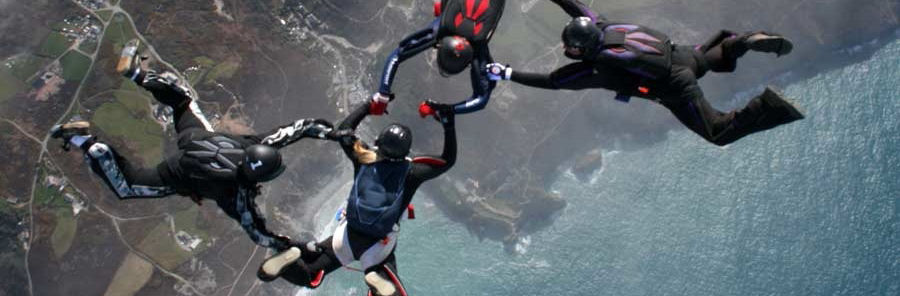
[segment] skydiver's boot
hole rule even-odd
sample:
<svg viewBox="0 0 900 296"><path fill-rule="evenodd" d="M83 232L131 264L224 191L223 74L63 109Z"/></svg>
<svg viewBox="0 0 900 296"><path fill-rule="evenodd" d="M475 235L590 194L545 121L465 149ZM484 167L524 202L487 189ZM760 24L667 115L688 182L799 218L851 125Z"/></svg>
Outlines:
<svg viewBox="0 0 900 296"><path fill-rule="evenodd" d="M292 247L265 260L258 271L258 277L264 281L271 281L279 277L284 270L290 265L295 263L301 256L301 250L296 247Z"/></svg>
<svg viewBox="0 0 900 296"><path fill-rule="evenodd" d="M50 131L50 137L61 139L64 141L62 148L67 151L70 149L70 145L74 144L80 148L84 143L93 139L93 136L89 134L90 123L88 121L78 120L67 123L54 125Z"/></svg>
<svg viewBox="0 0 900 296"><path fill-rule="evenodd" d="M791 122L802 119L805 117L795 104L790 101L779 91L770 86L768 86L761 95L758 96L762 101L768 111L767 115L777 120L781 122L775 125Z"/></svg>
<svg viewBox="0 0 900 296"><path fill-rule="evenodd" d="M793 48L792 42L788 39L780 35L761 31L746 35L743 39L743 41L749 50L770 53L776 53L779 57L790 53Z"/></svg>
<svg viewBox="0 0 900 296"><path fill-rule="evenodd" d="M730 144L738 139L750 134L766 130L798 120L803 119L804 115L800 112L796 106L787 99L777 90L771 87L766 87L763 93L752 99L748 103L746 107L736 112L731 126L731 130L724 132L716 139L713 142L720 145Z"/></svg>
<svg viewBox="0 0 900 296"><path fill-rule="evenodd" d="M149 57L145 55L141 55L139 51L140 43L139 39L131 39L122 50L119 61L116 68L116 71L125 77L133 81L139 85L142 85L145 78L149 71L148 69Z"/></svg>
<svg viewBox="0 0 900 296"><path fill-rule="evenodd" d="M375 295L383 296L394 295L397 290L395 286L391 280L383 277L375 271L371 271L366 273L364 278L366 283L375 291Z"/></svg>

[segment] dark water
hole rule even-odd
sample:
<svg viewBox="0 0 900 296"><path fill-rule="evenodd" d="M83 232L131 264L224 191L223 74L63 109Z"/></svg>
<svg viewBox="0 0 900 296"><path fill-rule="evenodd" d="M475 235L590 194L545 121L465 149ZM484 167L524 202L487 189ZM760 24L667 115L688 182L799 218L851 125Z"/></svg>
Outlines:
<svg viewBox="0 0 900 296"><path fill-rule="evenodd" d="M869 61L829 72L789 87L784 91L803 107L808 119L744 139L724 149L713 146L685 130L675 131L667 142L641 151L606 152L606 167L588 185L567 174L553 186L570 204L551 228L522 242L517 256L505 254L497 243L478 241L461 227L446 220L421 196L418 201L419 220L405 222L398 252L400 274L413 295L900 295L900 77L900 40L885 47ZM364 295L362 273L338 270L314 295Z"/></svg>

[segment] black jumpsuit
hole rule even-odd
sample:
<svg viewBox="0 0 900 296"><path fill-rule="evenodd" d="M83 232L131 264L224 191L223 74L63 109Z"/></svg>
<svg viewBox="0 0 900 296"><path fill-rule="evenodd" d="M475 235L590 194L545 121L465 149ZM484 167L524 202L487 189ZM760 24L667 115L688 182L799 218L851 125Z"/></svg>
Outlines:
<svg viewBox="0 0 900 296"><path fill-rule="evenodd" d="M288 145L307 135L303 129L309 128L312 120L303 119L261 135L233 135L214 132L187 89L177 84L177 77L167 73L162 75L149 74L142 84L158 101L173 107L175 128L178 135L178 151L153 168L138 167L106 144L95 140L88 141L81 145L94 172L122 199L145 198L160 198L176 194L188 196L198 202L203 198L213 199L228 216L238 221L254 242L265 247L284 249L289 244L288 240L269 231L265 226L265 220L260 214L255 203L255 197L260 193L259 184L241 179L235 167L228 167L225 163L238 163L243 155L243 148L262 143L278 148Z"/></svg>
<svg viewBox="0 0 900 296"><path fill-rule="evenodd" d="M440 157L424 156L414 158L404 184L402 199L404 208L409 205L418 187L424 182L437 177L450 169L455 163L457 150L454 124L452 116L443 122L444 134L444 148ZM303 251L299 264L293 264L287 267L281 276L287 280L297 285L315 288L310 282L318 273L327 274L343 266L336 255L332 244L333 236L317 243L317 251L310 252L305 246L300 246ZM391 250L389 256L380 264L364 270L365 273L376 272L384 279L392 279L397 291L397 295L405 295L404 289L398 278L394 250ZM347 233L354 258L359 258L361 254L374 245L381 243L384 238L371 237L347 227ZM368 114L368 104L363 104L355 109L339 126L339 130L354 130ZM349 159L354 163L354 175L359 173L361 164L354 151L353 147L356 141L356 137L345 137L340 140L342 148Z"/></svg>
<svg viewBox="0 0 900 296"><path fill-rule="evenodd" d="M799 119L791 116L789 112L778 106L769 106L759 97L754 98L742 109L726 113L714 109L705 98L697 80L703 76L710 70L714 72L734 72L738 58L748 51L735 33L723 30L703 45L692 46L672 45L671 73L666 77L649 78L603 62L587 60L566 65L548 74L539 74L514 71L510 79L515 82L538 88L579 90L593 88L602 88L612 90L624 96L636 96L656 100L674 114L687 127L705 139L717 145L727 145L749 134L767 129ZM589 17L598 22L599 27L606 22L594 13L584 4L576 0L551 0L565 10L572 17Z"/></svg>

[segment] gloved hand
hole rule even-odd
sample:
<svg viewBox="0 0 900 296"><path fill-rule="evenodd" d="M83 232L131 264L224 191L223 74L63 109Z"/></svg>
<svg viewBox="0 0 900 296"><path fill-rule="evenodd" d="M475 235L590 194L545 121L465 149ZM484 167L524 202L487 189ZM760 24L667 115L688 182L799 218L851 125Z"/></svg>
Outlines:
<svg viewBox="0 0 900 296"><path fill-rule="evenodd" d="M303 126L303 135L309 137L314 137L322 139L327 139L327 134L333 130L333 124L323 119L304 119Z"/></svg>
<svg viewBox="0 0 900 296"><path fill-rule="evenodd" d="M420 103L418 110L420 117L425 118L426 116L435 115L435 110L425 101L424 101Z"/></svg>
<svg viewBox="0 0 900 296"><path fill-rule="evenodd" d="M486 69L489 79L493 81L504 80L510 80L512 72L512 68L507 65L505 65L498 63L491 63L486 65Z"/></svg>
<svg viewBox="0 0 900 296"><path fill-rule="evenodd" d="M419 109L420 116L424 118L429 115L433 115L436 120L443 123L447 123L447 120L453 121L452 120L455 114L454 110L452 105L445 104L434 101L429 99L421 103Z"/></svg>
<svg viewBox="0 0 900 296"><path fill-rule="evenodd" d="M370 103L369 110L370 115L381 115L387 113L386 110L389 102L394 98L394 94L387 94L387 95L377 92L372 96Z"/></svg>

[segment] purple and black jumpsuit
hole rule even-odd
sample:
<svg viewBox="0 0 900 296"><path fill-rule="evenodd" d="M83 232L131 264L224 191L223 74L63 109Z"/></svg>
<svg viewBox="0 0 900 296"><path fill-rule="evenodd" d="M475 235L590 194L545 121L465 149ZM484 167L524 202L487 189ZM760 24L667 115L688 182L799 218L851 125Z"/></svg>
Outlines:
<svg viewBox="0 0 900 296"><path fill-rule="evenodd" d="M748 48L735 33L722 30L705 44L693 46L671 44L670 62L665 64L671 68L661 75L653 75L639 71L642 61L630 59L629 52L614 48L606 48L600 41L600 54L564 66L548 74L543 74L514 71L510 78L514 82L538 88L579 90L593 88L602 88L617 92L617 99L626 100L631 96L653 99L668 109L688 128L705 139L717 145L727 145L749 134L771 128L797 119L790 116L780 106L770 106L760 97L753 98L744 108L726 113L714 109L705 98L697 80L709 72L734 72L738 58L747 52ZM590 17L601 30L612 28L624 31L642 26L630 24L612 23L592 12L589 7L577 0L551 0L572 17ZM635 46L642 47L641 41L649 38L645 35L628 34ZM634 64L634 69L623 65Z"/></svg>

